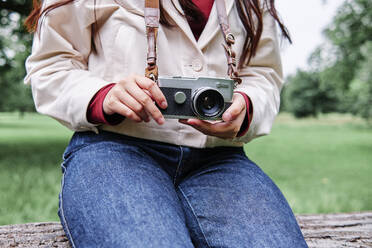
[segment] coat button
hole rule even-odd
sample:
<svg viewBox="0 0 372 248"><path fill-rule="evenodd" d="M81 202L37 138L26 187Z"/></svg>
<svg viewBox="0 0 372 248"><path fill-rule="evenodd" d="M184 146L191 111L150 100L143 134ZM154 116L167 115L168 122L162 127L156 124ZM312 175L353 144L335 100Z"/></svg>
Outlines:
<svg viewBox="0 0 372 248"><path fill-rule="evenodd" d="M192 65L192 69L197 72L199 72L203 69L203 65L201 61L202 60L196 59L194 61L193 59Z"/></svg>

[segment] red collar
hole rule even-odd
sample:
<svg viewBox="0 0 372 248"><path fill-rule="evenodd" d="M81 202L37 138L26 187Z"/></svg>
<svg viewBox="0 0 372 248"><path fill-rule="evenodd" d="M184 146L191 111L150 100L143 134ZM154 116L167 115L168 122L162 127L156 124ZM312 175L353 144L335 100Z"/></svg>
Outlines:
<svg viewBox="0 0 372 248"><path fill-rule="evenodd" d="M214 3L214 0L192 0L193 3L199 8L206 18L207 19L208 19L212 8Z"/></svg>
<svg viewBox="0 0 372 248"><path fill-rule="evenodd" d="M197 40L198 40L206 24L210 14L212 8L214 3L214 0L192 0L193 2L200 10L204 15L205 16L205 20L204 21L199 23L190 21L189 24L192 31L196 39Z"/></svg>

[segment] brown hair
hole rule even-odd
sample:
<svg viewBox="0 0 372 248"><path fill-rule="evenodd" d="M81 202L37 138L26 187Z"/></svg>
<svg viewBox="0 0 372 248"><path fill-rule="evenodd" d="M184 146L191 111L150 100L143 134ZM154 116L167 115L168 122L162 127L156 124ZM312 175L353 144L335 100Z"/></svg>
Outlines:
<svg viewBox="0 0 372 248"><path fill-rule="evenodd" d="M242 54L241 54L238 67L240 68L245 64L249 64L251 58L255 56L262 33L263 29L263 14L260 5L260 0L235 0L237 6L239 17L244 27L247 34L245 40ZM35 31L41 16L46 14L50 11L61 6L72 3L75 0L62 0L59 2L51 5L42 10L40 0L33 0L33 10L25 21L25 25L30 32ZM187 18L195 21L199 21L205 18L196 5L190 0L178 0L183 9ZM275 0L263 0L270 14L271 14L278 24L283 36L290 42L292 42L288 31L280 19L275 6ZM166 13L160 3L160 23L168 27L173 26L169 16ZM256 18L257 24L255 21Z"/></svg>

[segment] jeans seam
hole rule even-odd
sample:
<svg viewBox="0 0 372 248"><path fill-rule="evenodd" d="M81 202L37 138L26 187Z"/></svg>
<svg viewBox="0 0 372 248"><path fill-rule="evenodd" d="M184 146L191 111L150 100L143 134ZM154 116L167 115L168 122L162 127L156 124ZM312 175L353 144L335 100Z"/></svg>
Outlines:
<svg viewBox="0 0 372 248"><path fill-rule="evenodd" d="M79 146L74 148L70 151L64 153L62 158L65 160L69 157L71 156L71 154L75 153L75 152L88 146L92 144L89 143L88 144L84 144L80 145Z"/></svg>
<svg viewBox="0 0 372 248"><path fill-rule="evenodd" d="M174 186L176 183L176 181L179 170L180 169L183 158L183 150L181 146L179 147L180 149L180 158L178 163L177 166L174 177L173 182Z"/></svg>
<svg viewBox="0 0 372 248"><path fill-rule="evenodd" d="M200 230L206 243L209 248L211 247L202 228L198 218L197 217L197 216L194 209L189 201L187 197L179 185L178 188L180 191L183 197L185 198L186 202L190 208L192 213L194 216L196 220Z"/></svg>
<svg viewBox="0 0 372 248"><path fill-rule="evenodd" d="M69 236L71 244L73 248L76 248L75 244L72 237L70 230L68 226L67 221L64 214L63 205L63 191L64 187L65 175L67 173L66 168L63 164L61 165L64 170L64 172L62 178L61 192L60 203L61 213L62 221L64 222L66 229L68 237Z"/></svg>

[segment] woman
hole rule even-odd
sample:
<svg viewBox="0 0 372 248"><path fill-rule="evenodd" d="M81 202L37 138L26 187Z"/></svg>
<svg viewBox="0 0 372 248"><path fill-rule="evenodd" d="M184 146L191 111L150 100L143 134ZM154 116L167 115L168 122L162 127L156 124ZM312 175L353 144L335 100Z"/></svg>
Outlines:
<svg viewBox="0 0 372 248"><path fill-rule="evenodd" d="M225 0L226 13L235 42L233 47L239 61L235 66L232 53L228 65L223 45L226 41L219 31L219 21L215 1L179 0L160 1L160 26L157 36L157 59L160 76L226 77L227 67L237 71L242 82L235 90L232 104L224 113L220 122L212 122L195 119L183 120L165 119L161 112L169 104L155 82L143 76L146 65L147 43L144 18L145 0L46 0L41 8L36 2L27 24L36 29L32 53L26 64L28 73L26 80L32 87L36 107L39 112L50 116L76 132L64 154L62 187L60 195L59 217L73 247L307 247L292 211L278 188L256 165L245 156L242 146L256 137L268 134L278 110L282 76L276 29L277 22L287 39L289 35L277 16L273 1L243 0ZM235 72L229 74L237 80Z"/></svg>

